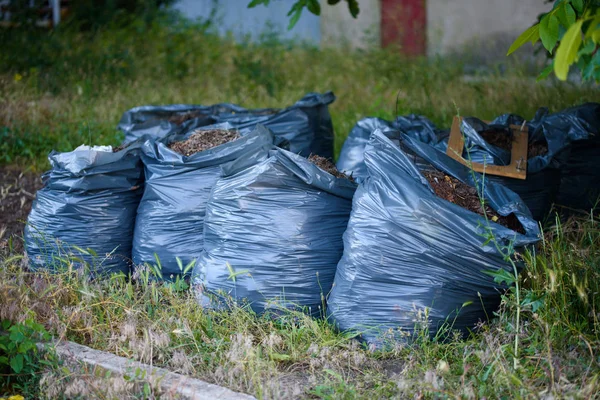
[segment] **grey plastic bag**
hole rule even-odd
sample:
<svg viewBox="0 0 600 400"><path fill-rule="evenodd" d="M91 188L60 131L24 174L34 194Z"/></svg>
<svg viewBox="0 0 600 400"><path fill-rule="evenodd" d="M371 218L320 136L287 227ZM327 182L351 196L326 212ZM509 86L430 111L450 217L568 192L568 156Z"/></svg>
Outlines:
<svg viewBox="0 0 600 400"><path fill-rule="evenodd" d="M533 121L525 121L521 116L509 114L500 116L493 121L490 126L507 126L511 124L520 125L524 123L528 128L530 142L545 141L548 147L548 154L529 158L527 169L527 180L519 180L492 176L488 178L503 184L519 194L529 207L535 219L541 220L548 214L553 202L570 210L582 210L587 212L596 207L600 194L600 173L597 167L600 154L600 103L587 103L551 114L546 108L539 109ZM505 165L510 162L510 155L486 143L476 143L472 140L471 156L474 161L481 162L483 157L491 164ZM489 127L477 119L466 119L462 132L470 139L476 138L478 133Z"/></svg>
<svg viewBox="0 0 600 400"><path fill-rule="evenodd" d="M126 274L130 272L131 262L131 245L137 208L143 191L143 170L140 159L139 144L135 143L119 152L88 150L76 150L65 153L52 152L49 156L52 169L43 175L44 187L38 191L25 230L26 249L33 269L41 268L55 270L77 257L89 265L92 275L122 272ZM83 263L75 262L76 267L81 267Z"/></svg>
<svg viewBox="0 0 600 400"><path fill-rule="evenodd" d="M529 143L546 143L548 150L546 154L530 157L527 161L527 178L522 180L491 175L487 175L488 179L503 185L517 193L527 205L536 221L543 220L549 213L559 191L561 170L564 166L569 152L569 141L565 130L557 125L557 121L552 117L548 118L538 111L537 117L532 121L526 124L528 128ZM490 129L507 129L510 123L518 122L519 118L515 116L501 116L488 125L475 118L464 118L460 129L465 136L465 148L469 148L469 156L464 152L463 157L472 161L492 165L508 165L511 161L510 153L486 142L479 134Z"/></svg>
<svg viewBox="0 0 600 400"><path fill-rule="evenodd" d="M142 159L145 167L146 181L144 193L138 209L133 244L133 260L136 266L148 263L158 269L163 279L169 280L182 275L183 271L176 258L180 258L183 267L195 262L202 252L204 239L203 233L206 204L212 188L220 176L222 164L244 157L245 167L266 157L273 142L273 136L265 127L258 125L253 133L238 139L186 157L168 148L169 138L161 141L146 141L142 147Z"/></svg>
<svg viewBox="0 0 600 400"><path fill-rule="evenodd" d="M446 131L439 129L429 120L426 117L413 114L399 117L392 121L377 118L365 118L359 121L353 128L344 143L336 165L339 170L351 175L359 182L366 177L367 173L364 163L364 150L369 140L371 133L378 129L382 130L387 137L394 140L400 147L399 138L401 132L420 141L434 145L447 135Z"/></svg>
<svg viewBox="0 0 600 400"><path fill-rule="evenodd" d="M268 159L240 172L239 160L224 167L224 177L217 182L210 196L206 210L204 249L197 266L194 281L201 292L208 291L209 297L203 296L204 305L218 306L223 304L224 297L230 296L239 301L247 301L255 312L262 312L266 309L299 308L314 315L322 314L324 299L331 287L337 263L342 253L342 235L346 227L356 184L345 178L337 178L321 169L306 159L285 150L278 149L271 152Z"/></svg>
<svg viewBox="0 0 600 400"><path fill-rule="evenodd" d="M143 136L159 139L171 134L185 133L197 128L227 122L239 130L242 135L250 133L258 123L271 130L276 139L276 145L285 140L289 143L290 151L304 155L317 154L327 158L333 158L333 127L328 107L336 98L331 91L323 94L309 93L293 105L284 109L248 109L232 104L218 104L210 106L179 104L164 106L138 106L124 113L117 127L125 133L125 142L131 142Z"/></svg>
<svg viewBox="0 0 600 400"><path fill-rule="evenodd" d="M556 118L547 119L542 109L533 121L527 123L530 141L543 141L548 143L549 150L547 154L530 158L527 165L528 178L523 180L487 175L487 179L506 186L517 193L527 205L535 220L542 220L550 210L559 190L561 173L560 168L565 164L569 149L569 139L563 126L550 128L557 125ZM360 121L351 132L343 147L337 164L339 169L350 172L360 181L365 177L366 171L362 155L370 133L379 128L405 152L413 157L413 162L420 164L424 163L408 149L404 148L398 136L401 133L446 153L449 131L439 129L425 117L410 115L392 122L371 118ZM482 132L492 129L506 130L510 124L521 125L525 120L519 116L508 114L497 118L488 125L477 118L464 118L460 128L466 139L464 158L476 162L491 165L508 165L510 161L510 153L488 143L480 136Z"/></svg>
<svg viewBox="0 0 600 400"><path fill-rule="evenodd" d="M380 131L375 130L364 153L368 176L359 187L354 197L352 213L344 237L344 253L339 263L328 305L328 314L339 329L359 332L367 341L381 344L385 337L402 338L414 332L416 320L427 318L423 322L432 335L447 321L455 329L464 330L472 328L494 310L500 302L500 288L485 271L513 270L493 243L486 243L486 221L483 217L438 197L420 171L398 147ZM486 181L483 193L489 205L501 215L515 214L527 234L522 234L490 221L489 227L501 245L512 244L519 250L538 241L540 232L528 209L518 195L503 186ZM475 186L474 176L482 185L482 177L434 148L404 135L402 141L420 157L430 162L431 166L470 185Z"/></svg>
<svg viewBox="0 0 600 400"><path fill-rule="evenodd" d="M336 166L338 170L352 176L360 182L363 179L367 176L367 170L364 161L364 151L371 135L376 130L389 131L393 129L393 123L380 118L375 118L369 117L361 120L354 126L344 142L337 161Z"/></svg>

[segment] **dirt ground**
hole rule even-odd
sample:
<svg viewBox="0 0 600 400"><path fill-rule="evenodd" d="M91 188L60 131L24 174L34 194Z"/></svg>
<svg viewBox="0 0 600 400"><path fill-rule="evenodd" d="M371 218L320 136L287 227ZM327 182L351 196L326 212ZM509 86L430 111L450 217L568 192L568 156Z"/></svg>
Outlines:
<svg viewBox="0 0 600 400"><path fill-rule="evenodd" d="M239 133L235 130L213 129L207 130L198 130L186 140L175 142L169 145L170 148L180 154L187 156L203 151L240 138Z"/></svg>
<svg viewBox="0 0 600 400"><path fill-rule="evenodd" d="M0 166L0 253L6 253L10 250L9 245L10 238L12 238L13 251L20 254L23 250L23 242L22 240L24 225L31 208L34 199L36 191L42 187L42 182L39 174L25 171L16 167L8 166Z"/></svg>
<svg viewBox="0 0 600 400"><path fill-rule="evenodd" d="M348 176L339 171L333 162L323 157L316 155L311 155L308 160L320 168L338 178L345 178L350 180L354 183L354 178Z"/></svg>
<svg viewBox="0 0 600 400"><path fill-rule="evenodd" d="M458 180L439 171L427 171L422 173L429 182L437 196L451 202L480 215L484 215L480 200L476 189L463 183ZM497 223L521 233L525 233L518 219L512 214L506 217L498 214L490 207L486 204L485 211L489 219Z"/></svg>
<svg viewBox="0 0 600 400"><path fill-rule="evenodd" d="M481 133L481 136L486 142L509 152L512 150L512 134L507 130L495 130L491 129ZM548 152L548 146L546 141L528 142L528 158L544 155Z"/></svg>

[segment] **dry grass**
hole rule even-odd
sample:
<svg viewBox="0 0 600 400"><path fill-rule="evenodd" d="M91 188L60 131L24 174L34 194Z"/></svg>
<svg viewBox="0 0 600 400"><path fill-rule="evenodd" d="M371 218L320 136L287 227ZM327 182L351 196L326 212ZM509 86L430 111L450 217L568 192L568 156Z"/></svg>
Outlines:
<svg viewBox="0 0 600 400"><path fill-rule="evenodd" d="M549 229L539 253L526 255L528 267L522 277L521 303L517 304L514 294L507 294L497 315L467 340L432 341L425 332L418 333L412 344L392 343L387 350L372 350L323 321L293 312L278 318L256 315L247 309L233 306L229 312L202 310L192 292L167 285L121 277L89 282L81 272L69 272L69 258L61 274L28 273L23 268L27 261L19 254L0 255L0 319L19 323L32 316L43 324L53 335L144 362L151 363L264 398L386 398L390 397L533 398L591 398L600 391L599 269L600 251L598 221L590 218ZM481 80L464 80L461 65L443 60L405 60L395 54L381 51L354 53L343 50L320 50L277 43L266 45L239 44L215 38L193 26L158 25L140 33L139 27L101 31L92 38L60 31L50 38L33 38L29 48L2 36L4 46L0 56L0 162L46 169L45 155L52 149L67 151L80 144L119 144L121 136L114 128L124 110L142 104L233 102L250 107L280 107L291 104L307 92L333 90L339 99L331 106L338 150L355 122L366 115L391 119L395 114L422 113L441 126L449 126L455 112L487 119L508 111L531 118L539 105L555 110L586 101L598 100L598 89L551 81L542 85L512 64L504 74L492 72ZM48 365L42 382L48 396L72 393L83 383L79 372ZM83 393L83 397L120 398L129 395L94 381L99 390ZM515 334L520 336L519 369L513 370L513 346ZM521 313L520 326L514 326L517 307Z"/></svg>
<svg viewBox="0 0 600 400"><path fill-rule="evenodd" d="M72 340L92 347L196 377L262 398L380 398L394 396L460 397L471 398L504 396L529 398L545 396L587 398L600 390L600 370L596 350L600 345L598 302L600 275L598 268L600 232L597 220L571 220L566 226L546 232L544 245L537 254L526 254L528 267L522 277L521 304L516 304L514 294L507 294L494 320L484 324L469 339L432 340L425 330L417 333L412 344L392 342L387 349L370 349L349 335L338 332L325 321L294 312L281 316L257 316L248 309L232 305L230 311L207 311L197 304L193 290L181 290L173 285L148 282L143 275L136 283L117 275L109 280L88 281L81 272L65 270L62 274L28 273L21 267L27 262L20 255L5 258L0 267L0 319L19 322L33 316L58 338ZM77 376L55 367L45 373L62 375L65 383L77 386ZM514 371L512 346L517 332L520 337L518 369ZM521 313L521 325L516 330L514 317L517 306ZM427 321L427 314L421 314L422 323Z"/></svg>

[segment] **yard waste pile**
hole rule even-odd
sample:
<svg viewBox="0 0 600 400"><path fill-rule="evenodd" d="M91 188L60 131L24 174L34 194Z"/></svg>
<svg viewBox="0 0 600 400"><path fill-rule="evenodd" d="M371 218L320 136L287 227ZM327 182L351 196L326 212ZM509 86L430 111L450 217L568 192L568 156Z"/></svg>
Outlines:
<svg viewBox="0 0 600 400"><path fill-rule="evenodd" d="M207 199L211 191L221 174L221 165L242 158L239 164L240 168L248 167L266 157L273 144L272 134L264 127L259 125L248 135L239 138L237 131L230 130L231 126L224 124L221 129L200 130L191 132L183 137L177 135L155 142L148 139L141 148L146 178L144 193L138 209L133 244L133 260L136 266L150 264L159 274L159 278L170 280L184 274L182 268L196 262L202 251L204 239L203 231Z"/></svg>
<svg viewBox="0 0 600 400"><path fill-rule="evenodd" d="M248 162L242 158L223 167L224 176L215 185L208 201L204 229L204 250L195 269L193 279L206 306L223 307L230 297L241 303L248 302L254 311L289 309L301 309L317 316L322 313L325 299L331 288L337 264L343 251L342 235L347 225L356 184L336 170L334 165L321 157L305 158L281 149L272 150L267 159L241 172Z"/></svg>
<svg viewBox="0 0 600 400"><path fill-rule="evenodd" d="M114 153L110 146L91 147L81 146L73 151L65 153L52 152L49 157L52 169L43 175L44 187L38 191L25 230L26 251L33 269L43 268L53 270L63 268L72 261L79 268L82 264L72 257L79 258L89 265L93 276L108 273L129 273L131 266L131 250L136 211L143 192L143 171L140 159L139 143L135 143Z"/></svg>
<svg viewBox="0 0 600 400"><path fill-rule="evenodd" d="M529 140L527 174L527 180L521 180L488 175L488 178L501 183L519 194L529 207L535 219L542 220L549 212L553 203L575 210L589 211L595 207L600 194L600 171L598 167L600 152L600 103L589 103L550 114L546 108L539 108L533 120L527 121L519 115L507 114L498 117L488 125L474 118L465 119L461 130L467 139L465 147L471 146L470 155L473 161L483 162L483 157L491 165L507 165L510 161L509 141L499 141L498 137L508 137L503 131L510 125L527 125Z"/></svg>
<svg viewBox="0 0 600 400"><path fill-rule="evenodd" d="M461 125L461 131L465 138L465 149L462 157L478 163L485 163L489 165L509 165L511 161L512 134L508 127L512 124L528 127L528 145L527 176L524 180L487 174L486 179L502 184L517 193L528 206L535 220L541 221L548 215L559 191L561 171L564 167L569 150L569 142L564 130L552 120L546 121L542 113L538 112L536 118L528 124L523 118L513 115L503 115L492 121L489 125L476 118L464 118ZM448 141L444 141L440 147L445 151Z"/></svg>
<svg viewBox="0 0 600 400"><path fill-rule="evenodd" d="M179 104L160 106L139 106L125 112L117 128L125 132L125 142L131 142L145 135L149 138L160 139L170 134L185 133L197 128L227 122L240 131L241 135L249 134L257 124L261 124L271 130L278 144L284 141L289 143L289 151L306 156L315 154L328 158L333 158L333 127L328 107L336 98L331 91L323 94L309 93L293 105L284 109L248 109L232 104L218 104L210 106Z"/></svg>
<svg viewBox="0 0 600 400"><path fill-rule="evenodd" d="M536 220L541 221L548 215L553 203L576 209L587 211L594 207L600 194L600 170L596 167L600 149L600 103L590 103L551 114L544 108L539 109L533 120L527 121L520 116L512 114L501 115L488 124L476 118L462 118L461 131L465 138L464 158L471 161L491 165L508 165L510 161L511 134L508 128L512 125L527 126L529 143L527 166L527 178L523 180L486 174L486 179L502 184L517 193L527 205ZM364 149L371 132L379 128L402 148L402 142L398 140L396 130L410 137L435 148L441 152L447 152L448 131L441 130L423 116L408 115L391 122L376 118L366 118L358 122L351 132L343 146L337 165L340 170L350 173L360 181L366 173L363 157ZM404 149L406 153L414 156L410 151ZM416 158L412 161L422 162Z"/></svg>
<svg viewBox="0 0 600 400"><path fill-rule="evenodd" d="M416 322L422 320L432 336L446 321L454 329L465 331L491 314L499 304L501 288L486 271L505 270L512 274L512 268L500 250L510 244L518 251L539 241L540 232L527 207L517 194L497 183L486 181L478 174L430 146L406 135L402 135L402 142L415 154L430 163L429 171L418 168L400 148L378 128L372 135L364 152L364 162L367 174L354 196L352 213L344 237L344 252L338 266L327 310L333 322L341 329L360 332L367 341L381 345L387 337L402 338L414 332ZM462 186L479 187L490 212L489 221L483 216L444 199L458 202L456 198L470 194ZM496 242L488 240L490 233L495 236ZM470 208L475 205L462 204Z"/></svg>

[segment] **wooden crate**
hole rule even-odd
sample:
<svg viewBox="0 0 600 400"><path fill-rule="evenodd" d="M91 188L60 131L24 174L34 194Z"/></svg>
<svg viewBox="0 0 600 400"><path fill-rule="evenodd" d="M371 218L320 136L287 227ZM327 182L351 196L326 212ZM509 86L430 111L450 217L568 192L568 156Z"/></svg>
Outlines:
<svg viewBox="0 0 600 400"><path fill-rule="evenodd" d="M462 155L464 148L464 138L460 128L462 121L462 117L455 117L452 126L447 149L447 155L454 159L471 168L476 172L525 180L527 176L528 133L528 128L523 124L522 126L514 125L509 126L513 135L513 139L511 153L511 164L504 166L490 165L472 162L464 159Z"/></svg>

